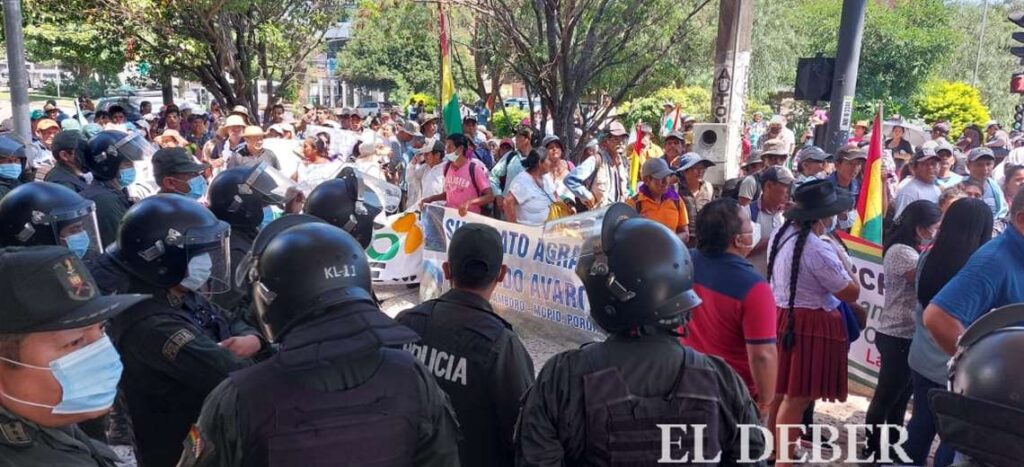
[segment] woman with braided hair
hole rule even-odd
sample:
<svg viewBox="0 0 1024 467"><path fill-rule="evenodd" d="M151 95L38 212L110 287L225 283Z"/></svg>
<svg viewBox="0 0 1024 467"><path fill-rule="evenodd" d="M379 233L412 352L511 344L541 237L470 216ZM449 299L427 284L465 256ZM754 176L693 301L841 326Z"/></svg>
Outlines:
<svg viewBox="0 0 1024 467"><path fill-rule="evenodd" d="M848 338L843 315L837 309L841 301L854 302L858 299L860 288L843 264L835 247L819 237L834 230L837 222L836 215L851 210L854 200L826 180L812 180L798 187L793 196L796 206L785 212L786 222L774 233L769 245L768 277L778 309L779 365L775 396L769 421L769 428L774 430L777 425L800 425L805 408L817 399L845 401L847 394L847 362ZM778 460L796 458L793 452L782 455L781 434L775 432ZM798 428L792 428L787 439L794 440L799 437Z"/></svg>

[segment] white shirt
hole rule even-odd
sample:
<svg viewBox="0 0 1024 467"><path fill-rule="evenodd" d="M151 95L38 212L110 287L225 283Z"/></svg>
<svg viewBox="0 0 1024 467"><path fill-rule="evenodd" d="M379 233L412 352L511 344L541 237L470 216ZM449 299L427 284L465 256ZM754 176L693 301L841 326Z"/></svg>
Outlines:
<svg viewBox="0 0 1024 467"><path fill-rule="evenodd" d="M542 188L529 172L523 171L512 182L508 191L517 200L516 213L517 223L525 225L543 225L547 219L550 206L555 198L554 182L548 173L542 177Z"/></svg>
<svg viewBox="0 0 1024 467"><path fill-rule="evenodd" d="M331 178L337 173L341 166L341 162L336 161L317 164L309 164L305 162L300 163L297 169L297 183L308 185L314 187Z"/></svg>
<svg viewBox="0 0 1024 467"><path fill-rule="evenodd" d="M420 199L432 196L438 195L444 192L444 167L446 165L442 162L433 167L423 164L426 169L423 173L421 180L421 192Z"/></svg>
<svg viewBox="0 0 1024 467"><path fill-rule="evenodd" d="M932 184L926 183L914 177L901 188L897 194L894 203L894 217L898 218L906 206L917 200L923 199L931 201L937 204L942 191L939 186L933 183Z"/></svg>

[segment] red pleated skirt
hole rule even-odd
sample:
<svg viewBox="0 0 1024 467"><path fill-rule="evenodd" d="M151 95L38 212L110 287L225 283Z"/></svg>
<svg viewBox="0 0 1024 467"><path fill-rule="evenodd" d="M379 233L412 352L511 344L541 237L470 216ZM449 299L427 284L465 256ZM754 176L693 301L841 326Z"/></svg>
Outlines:
<svg viewBox="0 0 1024 467"><path fill-rule="evenodd" d="M778 336L779 368L776 389L776 393L794 397L820 399L828 401L845 401L848 393L847 372L848 337L842 315L838 310L832 310L797 308L793 310L795 321L795 344L791 349L785 350L782 345L789 314L788 309L779 307L778 312L777 330Z"/></svg>

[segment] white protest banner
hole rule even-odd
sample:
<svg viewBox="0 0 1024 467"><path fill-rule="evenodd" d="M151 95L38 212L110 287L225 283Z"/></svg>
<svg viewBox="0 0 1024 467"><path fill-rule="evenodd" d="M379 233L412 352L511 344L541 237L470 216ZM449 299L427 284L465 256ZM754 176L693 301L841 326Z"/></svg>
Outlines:
<svg viewBox="0 0 1024 467"><path fill-rule="evenodd" d="M383 227L375 229L372 244L365 250L369 259L373 282L380 283L398 283L411 284L419 282L420 274L423 264L423 234L416 212L405 212L383 218Z"/></svg>
<svg viewBox="0 0 1024 467"><path fill-rule="evenodd" d="M594 211L557 220L542 227L527 226L504 222L471 213L463 217L455 210L429 204L424 210L421 222L424 230L423 265L420 293L424 300L438 297L447 288L441 266L446 259L447 245L456 229L466 223L480 223L492 226L500 233L503 241L504 263L510 270L494 292L491 302L500 312L517 313L526 319L543 324L557 324L562 332L583 340L592 340L603 337L603 333L589 317L589 307L582 281L576 276L575 269L586 242L591 239L594 231L599 232L604 211Z"/></svg>
<svg viewBox="0 0 1024 467"><path fill-rule="evenodd" d="M308 125L305 130L305 136L310 137L320 137L321 134L326 134L329 139L329 153L332 158L338 158L344 161L353 154L353 149L358 140L357 136L351 131L316 125Z"/></svg>
<svg viewBox="0 0 1024 467"><path fill-rule="evenodd" d="M855 271L853 275L861 289L859 304L867 311L867 325L861 332L861 338L851 344L848 356L849 379L872 390L876 385L881 362L879 354L874 344L876 338L879 317L884 310L884 276L881 255L882 251L881 246L847 235L840 235L848 248Z"/></svg>
<svg viewBox="0 0 1024 467"><path fill-rule="evenodd" d="M275 154L280 164L280 172L289 177L295 173L300 163L300 159L294 152L295 148L299 147L301 140L288 140L281 138L268 138L264 140L264 148L269 150Z"/></svg>

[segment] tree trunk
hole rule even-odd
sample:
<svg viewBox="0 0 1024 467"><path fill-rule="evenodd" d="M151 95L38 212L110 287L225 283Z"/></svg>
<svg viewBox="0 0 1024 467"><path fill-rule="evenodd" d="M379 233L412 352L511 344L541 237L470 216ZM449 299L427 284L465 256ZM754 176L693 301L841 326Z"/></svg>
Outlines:
<svg viewBox="0 0 1024 467"><path fill-rule="evenodd" d="M166 106L174 104L174 95L171 76L165 72L160 78L161 89L163 104Z"/></svg>

